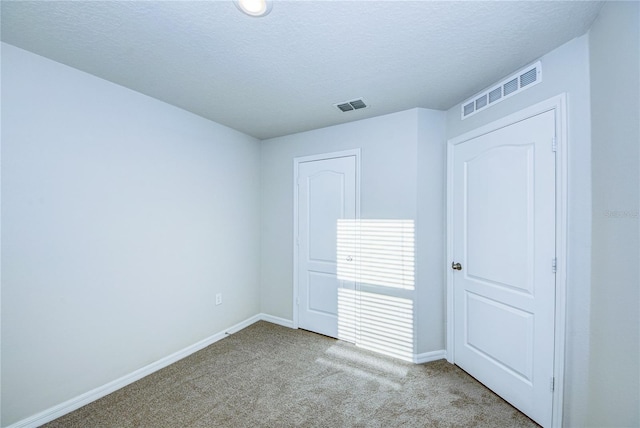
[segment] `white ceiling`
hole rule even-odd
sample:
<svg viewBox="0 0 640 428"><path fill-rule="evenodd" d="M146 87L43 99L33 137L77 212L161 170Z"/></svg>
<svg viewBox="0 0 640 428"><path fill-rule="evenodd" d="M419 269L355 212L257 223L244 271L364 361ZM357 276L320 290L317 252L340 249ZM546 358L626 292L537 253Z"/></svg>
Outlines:
<svg viewBox="0 0 640 428"><path fill-rule="evenodd" d="M276 1L269 16L254 19L243 14L229 1L2 1L1 17L3 41L95 75L192 112L261 139L279 136L417 107L445 110L525 65L563 43L586 32L598 13L602 2L568 1L532 1L510 2L486 1L341 1L319 0ZM371 108L343 113L332 105L362 96Z"/></svg>

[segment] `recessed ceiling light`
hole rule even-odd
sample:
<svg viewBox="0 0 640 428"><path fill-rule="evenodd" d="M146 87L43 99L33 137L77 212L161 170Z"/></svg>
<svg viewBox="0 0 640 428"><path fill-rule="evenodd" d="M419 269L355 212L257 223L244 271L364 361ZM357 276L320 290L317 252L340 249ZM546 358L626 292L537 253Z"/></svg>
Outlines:
<svg viewBox="0 0 640 428"><path fill-rule="evenodd" d="M271 11L272 5L271 0L234 0L234 2L239 9L246 14L253 17L259 17L267 15Z"/></svg>

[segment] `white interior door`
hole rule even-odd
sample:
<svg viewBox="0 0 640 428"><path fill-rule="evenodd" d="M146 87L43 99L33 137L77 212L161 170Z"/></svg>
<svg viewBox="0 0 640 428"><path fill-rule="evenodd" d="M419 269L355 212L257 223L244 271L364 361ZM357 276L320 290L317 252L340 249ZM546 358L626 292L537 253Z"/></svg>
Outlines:
<svg viewBox="0 0 640 428"><path fill-rule="evenodd" d="M456 145L453 150L453 213L453 262L462 265L453 273L454 307L454 362L542 426L551 426L553 397L555 285L555 155L552 146L555 130L554 111L549 111Z"/></svg>
<svg viewBox="0 0 640 428"><path fill-rule="evenodd" d="M299 163L298 170L298 318L299 327L329 336L351 341L355 340L355 298L353 281L337 277L337 225L339 219L356 219L356 156L347 156ZM342 247L340 256L346 258L340 263L349 263L354 260Z"/></svg>

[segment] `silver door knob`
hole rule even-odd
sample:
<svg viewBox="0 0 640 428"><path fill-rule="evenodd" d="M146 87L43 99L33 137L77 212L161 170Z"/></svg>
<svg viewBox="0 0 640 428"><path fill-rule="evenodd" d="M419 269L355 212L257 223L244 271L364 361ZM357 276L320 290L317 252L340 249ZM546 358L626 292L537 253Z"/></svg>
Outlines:
<svg viewBox="0 0 640 428"><path fill-rule="evenodd" d="M452 266L451 264L452 269L457 270L462 270L462 267L460 263L452 262Z"/></svg>
<svg viewBox="0 0 640 428"><path fill-rule="evenodd" d="M346 259L346 261L351 262L353 260L352 256L347 256Z"/></svg>

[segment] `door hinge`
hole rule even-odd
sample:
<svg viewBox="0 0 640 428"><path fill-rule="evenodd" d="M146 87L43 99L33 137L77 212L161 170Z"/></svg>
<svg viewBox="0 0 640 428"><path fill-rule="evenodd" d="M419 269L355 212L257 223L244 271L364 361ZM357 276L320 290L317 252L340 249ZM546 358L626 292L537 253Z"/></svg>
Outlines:
<svg viewBox="0 0 640 428"><path fill-rule="evenodd" d="M552 273L556 273L557 271L557 258L553 258L552 261Z"/></svg>
<svg viewBox="0 0 640 428"><path fill-rule="evenodd" d="M553 152L557 152L557 148L558 148L557 144L557 140L556 137L553 137L552 140L552 150Z"/></svg>
<svg viewBox="0 0 640 428"><path fill-rule="evenodd" d="M299 186L300 179L298 175L296 178L296 185Z"/></svg>
<svg viewBox="0 0 640 428"><path fill-rule="evenodd" d="M550 382L550 391L553 392L554 392L555 388L555 378L553 377L551 377Z"/></svg>

